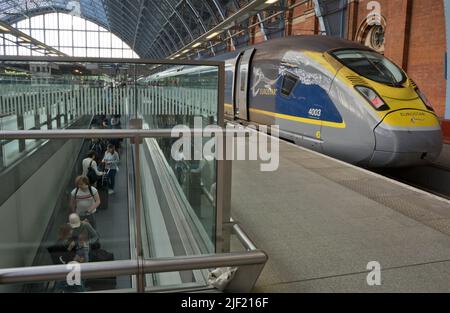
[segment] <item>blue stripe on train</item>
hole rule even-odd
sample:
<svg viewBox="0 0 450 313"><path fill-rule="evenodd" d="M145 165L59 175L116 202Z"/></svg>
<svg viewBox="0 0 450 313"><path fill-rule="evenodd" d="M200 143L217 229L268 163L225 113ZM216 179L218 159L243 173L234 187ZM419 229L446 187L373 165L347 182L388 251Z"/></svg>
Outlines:
<svg viewBox="0 0 450 313"><path fill-rule="evenodd" d="M298 82L289 98L281 95L282 78L277 83L278 92L276 98L276 113L311 119L315 119L330 122L339 123L343 123L343 119L330 97L329 97L328 92L318 85L308 85Z"/></svg>

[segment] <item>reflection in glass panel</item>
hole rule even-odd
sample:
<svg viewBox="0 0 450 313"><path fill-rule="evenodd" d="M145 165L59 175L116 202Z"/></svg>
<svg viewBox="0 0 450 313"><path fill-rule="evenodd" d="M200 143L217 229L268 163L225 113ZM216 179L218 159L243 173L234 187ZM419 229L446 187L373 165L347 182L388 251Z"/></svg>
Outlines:
<svg viewBox="0 0 450 313"><path fill-rule="evenodd" d="M35 127L35 122L34 115L30 114L27 114L24 118L24 126L25 130L29 130ZM30 113L32 113L31 111Z"/></svg>
<svg viewBox="0 0 450 313"><path fill-rule="evenodd" d="M19 150L19 142L18 140L7 143L6 145L3 145L3 152L6 164L10 164L15 160Z"/></svg>

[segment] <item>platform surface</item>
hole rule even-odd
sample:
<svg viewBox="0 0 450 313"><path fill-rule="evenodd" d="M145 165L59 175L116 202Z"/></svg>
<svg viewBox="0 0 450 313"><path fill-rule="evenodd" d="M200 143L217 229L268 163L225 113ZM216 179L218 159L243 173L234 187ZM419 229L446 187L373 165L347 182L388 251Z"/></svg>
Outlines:
<svg viewBox="0 0 450 313"><path fill-rule="evenodd" d="M233 161L232 217L241 224L258 247L266 251L269 256L269 260L255 288L254 292L450 292L450 202L438 198L363 170L284 142L280 142L280 166L278 172L260 172L260 163L252 161ZM367 264L372 261L380 262L382 286L372 286L367 285Z"/></svg>

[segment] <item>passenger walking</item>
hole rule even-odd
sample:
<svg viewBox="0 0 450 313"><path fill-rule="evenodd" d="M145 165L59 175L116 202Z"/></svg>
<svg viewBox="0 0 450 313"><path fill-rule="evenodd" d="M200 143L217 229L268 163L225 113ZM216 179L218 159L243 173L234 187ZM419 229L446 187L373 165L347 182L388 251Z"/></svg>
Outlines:
<svg viewBox="0 0 450 313"><path fill-rule="evenodd" d="M99 238L98 234L92 226L88 223L81 220L79 214L74 213L69 216L69 224L72 229L72 236L71 236L69 248L75 249L76 253L75 260L80 263L85 263L89 261L90 246L98 242Z"/></svg>
<svg viewBox="0 0 450 313"><path fill-rule="evenodd" d="M90 148L90 150L96 153L96 161L102 162L100 161L103 159L104 153L106 150L107 146L103 140L101 139L93 139Z"/></svg>
<svg viewBox="0 0 450 313"><path fill-rule="evenodd" d="M89 179L85 176L78 176L75 181L76 188L72 191L71 196L70 207L72 213L76 213L80 216L83 221L88 221L95 230L96 224L95 214L97 210L101 203L100 197L97 189L89 184Z"/></svg>
<svg viewBox="0 0 450 313"><path fill-rule="evenodd" d="M91 186L95 186L97 180L105 174L104 172L98 170L97 162L96 161L97 157L97 153L94 151L90 151L87 156L82 162L82 166L83 170L82 175L88 177Z"/></svg>
<svg viewBox="0 0 450 313"><path fill-rule="evenodd" d="M65 224L60 226L58 230L57 239L56 243L48 248L48 252L49 252L54 265L61 264L66 264L74 261L76 255L74 250L73 252L73 247L70 247L71 243L72 231L71 225Z"/></svg>
<svg viewBox="0 0 450 313"><path fill-rule="evenodd" d="M109 144L103 160L105 170L107 174L109 181L109 189L108 193L111 195L114 194L115 182L115 177L119 169L118 164L120 160L119 155L115 149L115 147L113 144Z"/></svg>
<svg viewBox="0 0 450 313"><path fill-rule="evenodd" d="M120 119L117 115L113 115L111 118L111 120L110 124L112 129L116 129L120 128Z"/></svg>

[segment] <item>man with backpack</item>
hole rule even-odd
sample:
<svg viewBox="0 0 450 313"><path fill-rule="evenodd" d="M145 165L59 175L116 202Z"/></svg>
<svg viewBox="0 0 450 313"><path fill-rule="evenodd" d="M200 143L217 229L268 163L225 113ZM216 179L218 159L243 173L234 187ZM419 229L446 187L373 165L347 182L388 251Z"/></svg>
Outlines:
<svg viewBox="0 0 450 313"><path fill-rule="evenodd" d="M75 181L76 188L71 192L71 196L70 205L71 213L77 213L83 221L88 221L95 230L96 224L95 214L97 210L101 203L100 197L98 191L95 187L91 186L89 180L86 176L78 176Z"/></svg>

